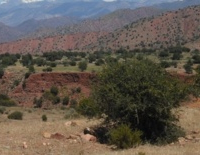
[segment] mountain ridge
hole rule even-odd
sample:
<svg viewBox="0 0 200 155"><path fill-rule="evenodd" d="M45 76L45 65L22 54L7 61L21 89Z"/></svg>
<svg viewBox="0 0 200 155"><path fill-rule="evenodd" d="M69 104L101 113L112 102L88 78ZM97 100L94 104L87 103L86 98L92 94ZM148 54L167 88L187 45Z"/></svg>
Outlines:
<svg viewBox="0 0 200 155"><path fill-rule="evenodd" d="M96 32L80 33L52 36L54 37L49 37L34 39L23 39L16 42L8 43L4 44L0 44L0 53L9 52L17 53L21 52L34 54L52 51L65 50L84 51L86 52L102 50L118 50L119 48L123 48L129 50L137 48L154 48L152 49L162 48L179 45L183 45L182 46L190 44L200 39L200 5L198 6L193 6L182 9L175 11L170 11L161 15L157 17L145 18L141 19L123 27L112 32Z"/></svg>

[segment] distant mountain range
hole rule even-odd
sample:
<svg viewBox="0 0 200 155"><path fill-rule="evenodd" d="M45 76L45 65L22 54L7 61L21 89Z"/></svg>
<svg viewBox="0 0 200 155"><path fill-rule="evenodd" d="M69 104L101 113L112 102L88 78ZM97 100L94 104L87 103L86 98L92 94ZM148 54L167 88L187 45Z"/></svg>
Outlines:
<svg viewBox="0 0 200 155"><path fill-rule="evenodd" d="M79 32L68 34L61 34L57 33L52 36L41 36L36 38L22 39L13 42L0 44L0 53L10 52L11 53L37 53L37 54L50 51L66 50L83 51L89 51L106 50L104 51L112 50L116 50L120 48L131 50L137 48L152 48L156 49L179 45L200 49L199 42L200 44L200 5L198 6L191 6L183 9L179 9L174 11L169 11L153 17L143 18L128 24L123 27L114 30L108 31L86 32ZM129 10L124 10L122 14L123 16L125 12L133 12ZM115 15L111 14L109 19L114 19ZM104 18L102 16L102 23ZM109 15L106 17L105 15L105 20ZM119 18L119 15L116 16ZM113 14L117 14L117 12Z"/></svg>
<svg viewBox="0 0 200 155"><path fill-rule="evenodd" d="M33 19L39 20L37 19L47 19L51 18L65 16L70 17L75 17L79 19L94 18L110 13L119 9L134 9L140 7L156 5L156 7L164 9L174 9L187 6L189 5L200 4L200 0L72 0L17 0L0 0L0 21L7 25L12 26L16 26L28 20ZM167 4L161 4L165 2Z"/></svg>

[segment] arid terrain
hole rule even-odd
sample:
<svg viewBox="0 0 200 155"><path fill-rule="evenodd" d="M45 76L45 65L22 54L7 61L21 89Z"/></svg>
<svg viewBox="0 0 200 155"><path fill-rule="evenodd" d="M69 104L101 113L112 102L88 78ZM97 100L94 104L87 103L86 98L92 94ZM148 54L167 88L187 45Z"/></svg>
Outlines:
<svg viewBox="0 0 200 155"><path fill-rule="evenodd" d="M139 153L143 153L147 155L200 155L200 149L199 147L200 143L200 127L199 123L200 119L200 100L197 101L192 101L186 104L178 109L178 113L180 120L180 124L185 130L188 135L184 138L180 138L178 142L164 146L153 146L149 144L142 145L138 147L126 150L113 150L113 146L109 146L102 144L97 143L99 142L86 141L80 138L84 128L94 126L101 122L101 120L92 119L88 120L88 119L82 117L77 119L64 119L66 111L58 108L53 110L47 110L27 108L7 108L5 113L10 113L16 109L24 113L23 120L11 120L7 119L7 114L4 114L0 116L1 131L0 136L1 136L0 143L0 154L5 155L23 155L31 155L35 154L42 155L52 155L50 154L59 155L63 154L68 155L87 155L91 154L98 155L139 155ZM41 118L44 113L48 118L47 122L43 122Z"/></svg>

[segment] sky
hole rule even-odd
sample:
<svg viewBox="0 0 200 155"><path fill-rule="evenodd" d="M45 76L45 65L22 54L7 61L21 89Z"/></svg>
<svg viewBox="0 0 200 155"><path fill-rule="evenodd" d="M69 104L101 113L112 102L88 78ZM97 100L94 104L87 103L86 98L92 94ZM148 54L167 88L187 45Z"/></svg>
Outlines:
<svg viewBox="0 0 200 155"><path fill-rule="evenodd" d="M59 0L20 0L26 3L32 2L45 1L61 1ZM130 1L140 2L147 1L158 1L159 3L159 0L127 0ZM0 3L4 3L8 1L11 1L9 0L0 0ZM172 1L181 1L179 0L163 0L167 2ZM102 0L108 2L116 1L118 0ZM84 1L102 1L100 0L81 0ZM69 1L71 0L67 0Z"/></svg>

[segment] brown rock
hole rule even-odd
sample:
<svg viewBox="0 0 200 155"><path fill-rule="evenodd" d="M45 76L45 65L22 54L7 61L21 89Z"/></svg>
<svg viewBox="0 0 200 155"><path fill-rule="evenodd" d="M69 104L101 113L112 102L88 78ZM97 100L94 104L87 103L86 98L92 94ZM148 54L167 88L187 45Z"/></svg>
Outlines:
<svg viewBox="0 0 200 155"><path fill-rule="evenodd" d="M95 142L97 141L97 138L94 136L89 134L84 134L86 135L81 135L81 138L83 141L90 142L88 141Z"/></svg>
<svg viewBox="0 0 200 155"><path fill-rule="evenodd" d="M23 148L25 149L29 148L28 147L26 142L23 142Z"/></svg>
<svg viewBox="0 0 200 155"><path fill-rule="evenodd" d="M45 132L43 134L44 139L45 138L51 138L51 133Z"/></svg>
<svg viewBox="0 0 200 155"><path fill-rule="evenodd" d="M187 140L183 137L179 137L178 140L179 144L181 145L185 145Z"/></svg>
<svg viewBox="0 0 200 155"><path fill-rule="evenodd" d="M65 126L69 127L67 126L77 126L77 123L73 121L68 121L70 122L67 122L66 121Z"/></svg>
<svg viewBox="0 0 200 155"><path fill-rule="evenodd" d="M193 140L194 138L192 137L194 136L188 135L184 138L188 140Z"/></svg>

